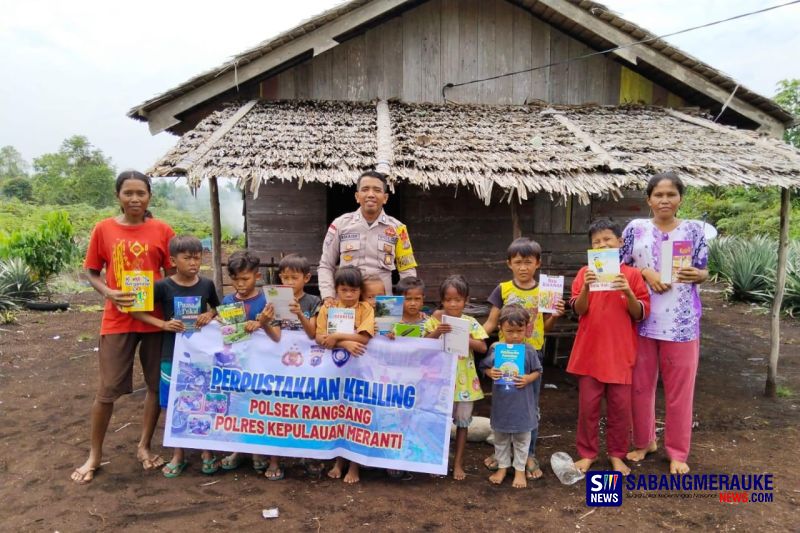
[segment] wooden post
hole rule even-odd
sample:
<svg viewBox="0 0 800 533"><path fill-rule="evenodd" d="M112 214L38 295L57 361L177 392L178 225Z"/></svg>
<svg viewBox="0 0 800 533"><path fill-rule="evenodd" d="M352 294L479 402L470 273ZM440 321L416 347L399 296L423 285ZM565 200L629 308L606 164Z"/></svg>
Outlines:
<svg viewBox="0 0 800 533"><path fill-rule="evenodd" d="M777 272L776 279L776 288L771 310L771 323L770 352L768 372L765 390L765 396L775 398L777 391L776 381L778 372L778 365L780 345L780 323L781 307L785 289L787 254L791 188L782 188L781 193L780 226Z"/></svg>
<svg viewBox="0 0 800 533"><path fill-rule="evenodd" d="M223 296L222 254L221 231L220 209L218 183L216 177L209 178L210 190L210 196L212 227L212 259L214 270L214 281L219 299L221 300Z"/></svg>
<svg viewBox="0 0 800 533"><path fill-rule="evenodd" d="M522 233L518 209L519 209L518 202L518 197L516 200L514 197L514 192L511 193L510 206L512 226L512 240L521 237Z"/></svg>

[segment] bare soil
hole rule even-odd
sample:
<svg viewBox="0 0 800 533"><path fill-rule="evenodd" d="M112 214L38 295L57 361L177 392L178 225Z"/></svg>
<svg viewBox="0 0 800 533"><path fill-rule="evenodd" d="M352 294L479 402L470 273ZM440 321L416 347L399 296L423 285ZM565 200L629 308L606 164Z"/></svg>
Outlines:
<svg viewBox="0 0 800 533"><path fill-rule="evenodd" d="M104 465L90 485L80 487L69 480L72 469L84 461L88 450L88 415L95 389L97 336L101 313L91 308L101 303L94 292L71 296L73 309L62 313L20 312L17 323L0 327L0 529L8 531L146 530L150 531L219 530L276 526L286 531L399 530L528 531L600 531L621 527L637 529L795 530L800 502L800 470L797 465L800 377L800 322L784 320L779 383L792 391L789 397L772 400L763 397L769 346L768 315L747 305L725 303L718 292L705 292L701 359L695 403L696 423L690 464L697 473L773 473L775 480L773 503L722 504L717 497L703 499L635 499L626 494L621 508L587 508L584 483L563 487L547 465L551 453L561 450L573 454L578 394L573 380L560 369L547 368L544 381L558 387L544 390L541 401L542 419L537 452L546 474L524 490L511 489L510 478L500 487L490 485L481 460L493 450L486 444L470 443L467 452L467 479L463 482L417 474L410 481L390 481L382 470L363 471L361 484L349 487L340 481L307 479L297 461L287 460L287 476L283 482L269 482L244 465L238 471L202 476L199 457L191 454L189 470L178 479L166 479L158 472L144 472L134 456L139 432L143 383L137 370L135 393L118 401L106 441ZM669 467L661 450L633 468L635 473L665 473ZM279 507L281 517L268 521L261 517L262 509ZM158 444L154 448L169 459L169 451ZM161 443L163 425L157 432L155 442ZM478 410L488 413L488 400Z"/></svg>

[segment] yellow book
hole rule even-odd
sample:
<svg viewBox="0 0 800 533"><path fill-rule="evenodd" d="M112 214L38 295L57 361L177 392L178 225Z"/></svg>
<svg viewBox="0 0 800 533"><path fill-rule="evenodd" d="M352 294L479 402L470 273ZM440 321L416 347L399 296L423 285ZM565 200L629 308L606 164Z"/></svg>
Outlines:
<svg viewBox="0 0 800 533"><path fill-rule="evenodd" d="M153 271L122 271L121 290L125 292L135 293L134 304L129 307L121 308L125 312L149 312L154 310L154 280Z"/></svg>

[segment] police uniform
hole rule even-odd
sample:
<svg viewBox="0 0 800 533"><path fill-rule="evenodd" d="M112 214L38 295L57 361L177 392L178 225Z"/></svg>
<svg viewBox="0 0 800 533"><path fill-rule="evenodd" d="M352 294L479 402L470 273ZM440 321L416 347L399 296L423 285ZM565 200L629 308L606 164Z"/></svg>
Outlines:
<svg viewBox="0 0 800 533"><path fill-rule="evenodd" d="M371 225L364 218L360 209L354 212L345 214L335 219L328 229L319 263L318 273L319 287L322 298L335 297L334 272L338 266L357 266L364 275L377 274L383 280L387 294L391 294L391 272L397 268L401 277L416 276L416 265L406 227L401 222L382 211Z"/></svg>

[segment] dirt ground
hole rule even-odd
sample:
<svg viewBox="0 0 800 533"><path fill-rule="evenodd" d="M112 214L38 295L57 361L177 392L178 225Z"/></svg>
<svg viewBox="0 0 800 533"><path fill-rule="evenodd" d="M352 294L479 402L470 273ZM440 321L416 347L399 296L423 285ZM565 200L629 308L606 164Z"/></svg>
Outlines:
<svg viewBox="0 0 800 533"><path fill-rule="evenodd" d="M547 465L551 453L561 450L573 454L577 393L574 382L560 369L547 368L544 381L558 387L544 390L541 400L542 419L537 453L546 475L525 490L490 486L481 459L492 451L487 444L468 444L466 464L469 476L464 482L418 474L408 481L390 481L381 470L363 471L361 484L350 487L339 481L305 479L300 467L289 460L286 481L270 482L243 466L237 471L206 477L199 472L199 458L192 454L190 467L180 479L165 479L159 472L144 472L133 456L140 428L141 374L136 377L137 392L118 401L106 441L104 465L91 485L77 486L68 479L73 468L83 462L88 451L88 414L94 392L96 367L95 352L101 314L90 306L101 303L93 292L72 296L72 310L62 313L21 312L17 323L0 327L0 531L148 530L152 531L215 530L277 526L286 531L398 530L527 531L600 531L621 527L637 530L796 530L800 499L800 470L797 466L800 378L800 321L787 319L783 326L781 384L791 389L792 396L771 401L762 397L768 356L768 316L746 305L727 305L717 292L705 292L701 361L695 402L696 426L690 463L696 473L774 473L774 502L768 503L722 504L716 496L706 499L634 499L626 491L621 508L587 508L584 482L563 487ZM634 473L663 473L668 468L662 450L634 467ZM268 521L261 517L262 509L279 507L281 517ZM161 443L163 426L157 430L155 442ZM168 458L168 451L158 444L155 449ZM663 415L663 404L659 401L659 420ZM479 411L489 410L485 400Z"/></svg>

